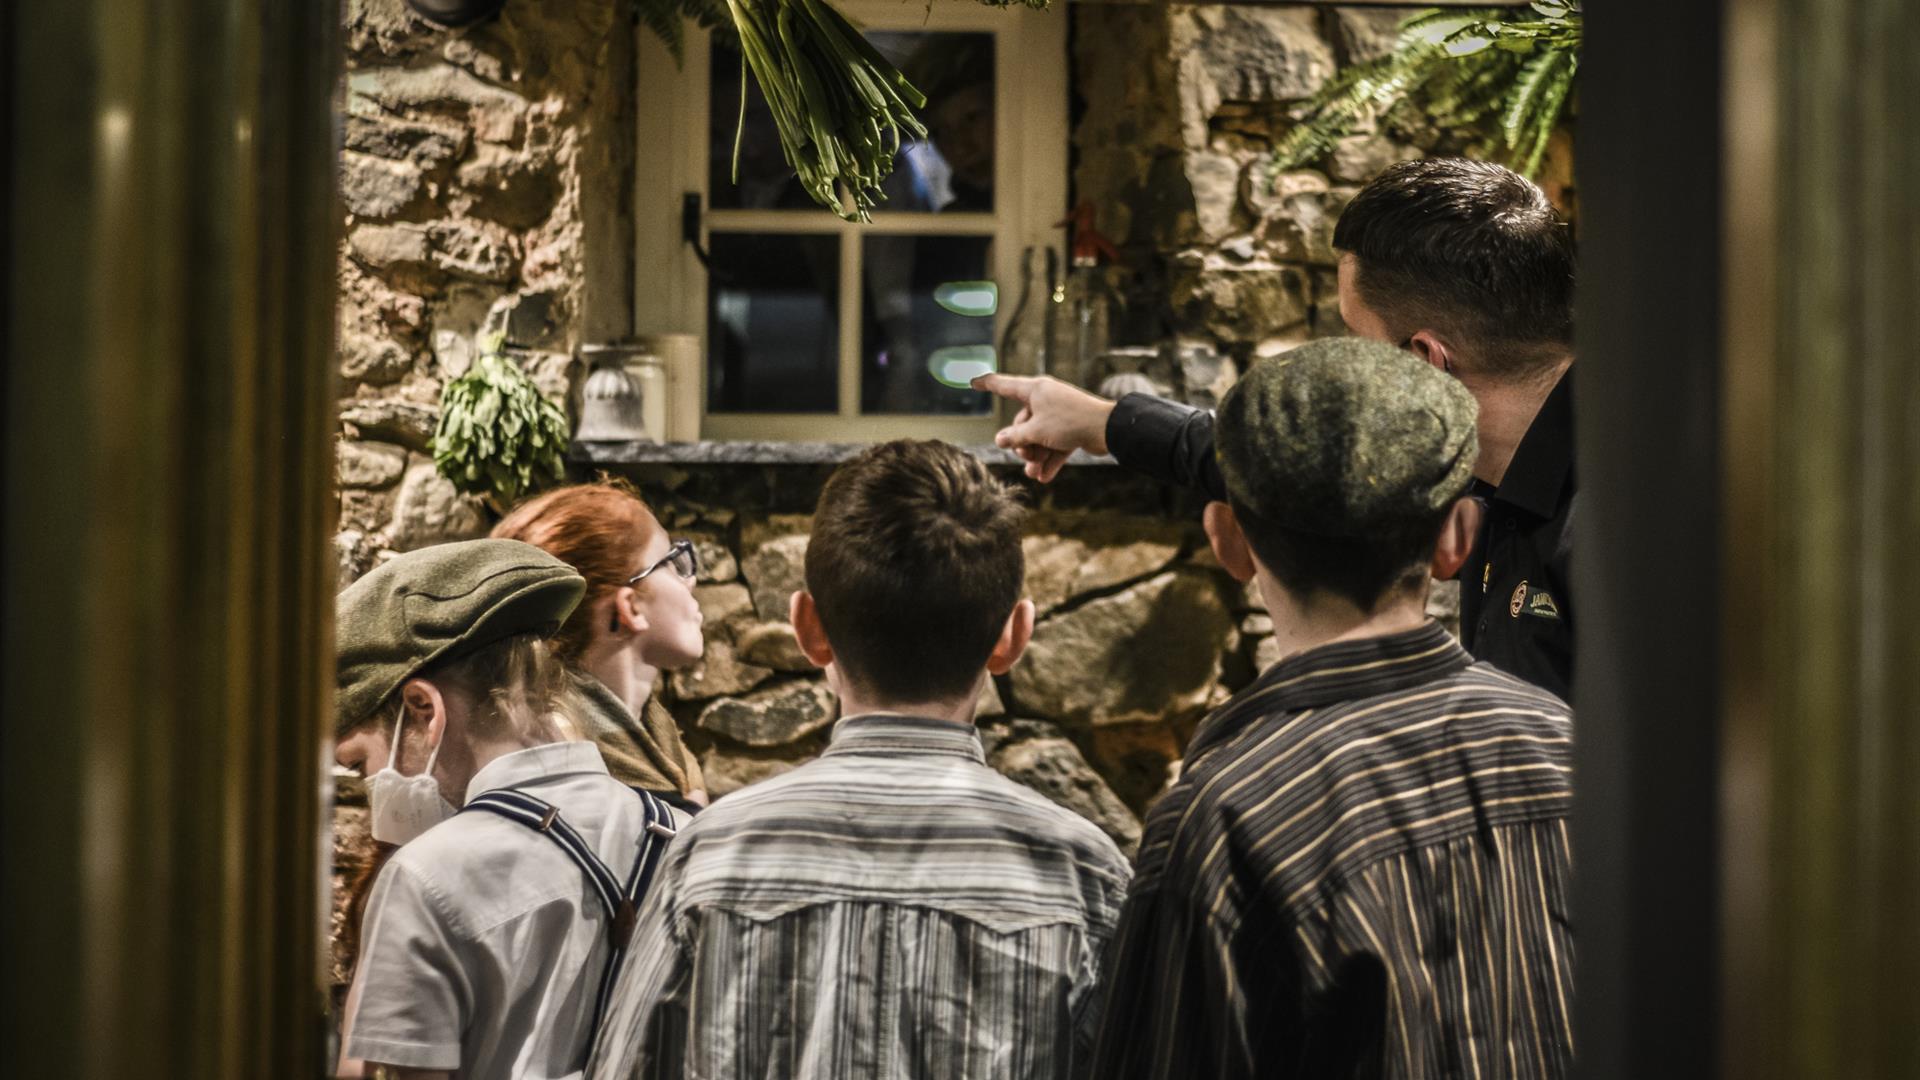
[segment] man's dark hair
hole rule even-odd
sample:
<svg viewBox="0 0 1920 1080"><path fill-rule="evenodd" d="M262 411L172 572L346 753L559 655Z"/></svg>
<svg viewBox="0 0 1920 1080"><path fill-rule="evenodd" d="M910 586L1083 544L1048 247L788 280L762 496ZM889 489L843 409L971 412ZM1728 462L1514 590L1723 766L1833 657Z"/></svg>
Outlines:
<svg viewBox="0 0 1920 1080"><path fill-rule="evenodd" d="M1418 588L1427 581L1429 568L1442 525L1452 509L1409 518L1375 529L1370 535L1358 538L1331 538L1286 528L1251 512L1236 499L1229 502L1247 542L1260 561L1290 593L1303 598L1326 592L1351 602L1364 612L1374 612L1393 595Z"/></svg>
<svg viewBox="0 0 1920 1080"><path fill-rule="evenodd" d="M1453 336L1472 349L1488 375L1525 375L1572 343L1575 264L1570 236L1541 189L1500 165L1454 157L1397 162L1368 183L1345 209L1334 228L1333 247L1356 258L1356 286L1365 303L1381 315L1397 338L1428 328Z"/></svg>
<svg viewBox="0 0 1920 1080"><path fill-rule="evenodd" d="M900 440L874 446L839 467L826 483L816 508L805 564L805 579L840 669L854 684L889 701L930 701L964 694L982 671L1022 590L1024 566L1020 535L1025 514L1012 489L994 479L980 462L954 447L935 441Z"/></svg>

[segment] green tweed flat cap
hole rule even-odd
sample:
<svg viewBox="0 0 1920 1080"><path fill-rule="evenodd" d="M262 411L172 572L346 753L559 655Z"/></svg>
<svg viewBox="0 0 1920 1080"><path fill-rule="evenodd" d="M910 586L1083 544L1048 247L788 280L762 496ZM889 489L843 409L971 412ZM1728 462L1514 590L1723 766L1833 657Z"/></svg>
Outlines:
<svg viewBox="0 0 1920 1080"><path fill-rule="evenodd" d="M1477 454L1477 402L1458 381L1400 349L1384 343L1356 338L1319 339L1252 366L1223 399L1216 418L1216 454L1228 492L1238 505L1271 524L1326 538L1356 538L1445 509L1466 490Z"/></svg>
<svg viewBox="0 0 1920 1080"><path fill-rule="evenodd" d="M547 637L557 630L583 597L586 582L572 567L537 547L515 540L484 539L439 545L404 554L371 571L338 595L336 611L337 688L335 728L342 733L361 722L402 683L433 663L456 659L503 638L530 631Z"/></svg>

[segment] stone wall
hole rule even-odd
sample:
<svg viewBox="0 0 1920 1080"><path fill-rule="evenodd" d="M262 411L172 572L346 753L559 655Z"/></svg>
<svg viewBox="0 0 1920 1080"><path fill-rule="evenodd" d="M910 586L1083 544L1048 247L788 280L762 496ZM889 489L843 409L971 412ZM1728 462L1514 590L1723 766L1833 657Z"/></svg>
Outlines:
<svg viewBox="0 0 1920 1080"><path fill-rule="evenodd" d="M1100 268L1084 286L1100 308L1093 351L1109 356L1088 381L1116 372L1141 371L1165 390L1205 405L1250 362L1316 337L1345 332L1338 310L1332 231L1342 209L1367 180L1395 161L1458 147L1465 134L1388 125L1350 135L1311 167L1276 174L1270 165L1273 145L1292 123L1287 113L1344 66L1388 52L1407 9L1173 4L1101 4L1077 10L1072 44L1080 115L1074 129L1074 198L1093 205L1099 230L1119 248L1121 259Z"/></svg>
<svg viewBox="0 0 1920 1080"><path fill-rule="evenodd" d="M564 395L577 343L623 336L630 320L632 108L632 31L623 5L604 0L548 0L508 4L499 18L460 32L440 29L413 15L401 0L346 0L348 58L340 176L345 226L340 263L339 364L342 377L339 546L342 585L386 553L483 533L489 524L482 510L435 474L426 452L443 383L465 371L482 331L504 331L544 389Z"/></svg>

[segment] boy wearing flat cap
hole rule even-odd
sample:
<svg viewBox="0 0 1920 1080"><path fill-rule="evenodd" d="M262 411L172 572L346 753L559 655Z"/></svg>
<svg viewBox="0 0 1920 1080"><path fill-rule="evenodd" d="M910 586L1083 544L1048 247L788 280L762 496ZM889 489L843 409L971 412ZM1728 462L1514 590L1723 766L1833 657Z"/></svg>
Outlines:
<svg viewBox="0 0 1920 1080"><path fill-rule="evenodd" d="M1098 1039L1094 1074L1106 1078L1538 1077L1563 1077L1570 1067L1571 940L1567 910L1570 713L1560 699L1472 657L1423 611L1429 576L1447 578L1469 554L1471 519L1461 504L1476 459L1475 399L1456 381L1388 344L1344 338L1314 342L1253 367L1222 402L1215 432L1227 502L1208 505L1204 524L1220 562L1239 579L1255 581L1272 615L1283 657L1200 725L1187 750L1182 776L1149 814L1113 953L1108 1010Z"/></svg>
<svg viewBox="0 0 1920 1080"><path fill-rule="evenodd" d="M620 961L637 905L676 820L665 803L613 780L593 743L574 740L570 679L544 642L581 599L585 582L571 567L534 546L510 540L482 540L434 547L400 556L357 581L337 598L337 761L366 772L374 839L401 846L381 871L367 904L355 981L345 1013L343 1058L368 1063L377 1075L543 1078L576 1075L584 1065L605 986Z"/></svg>

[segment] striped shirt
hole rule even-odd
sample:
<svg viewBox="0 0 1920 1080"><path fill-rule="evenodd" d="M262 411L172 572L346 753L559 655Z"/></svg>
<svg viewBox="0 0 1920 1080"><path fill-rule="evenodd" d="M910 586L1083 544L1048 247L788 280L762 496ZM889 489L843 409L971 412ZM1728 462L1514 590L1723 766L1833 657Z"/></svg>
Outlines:
<svg viewBox="0 0 1920 1080"><path fill-rule="evenodd" d="M662 863L633 937L635 951L621 972L589 1069L593 1077L810 1078L841 1080L1064 1077L1084 1074L1101 1002L1099 965L1117 922L1129 870L1112 841L1092 824L987 768L976 730L945 720L869 715L841 719L822 758L720 800L683 830Z"/></svg>
<svg viewBox="0 0 1920 1080"><path fill-rule="evenodd" d="M1117 942L1094 1070L1101 1078L1559 1077L1570 1070L1572 941L1568 915L1571 716L1560 699L1469 657L1437 623L1402 634L1323 646L1278 663L1201 724L1190 746L1183 776L1150 812Z"/></svg>

